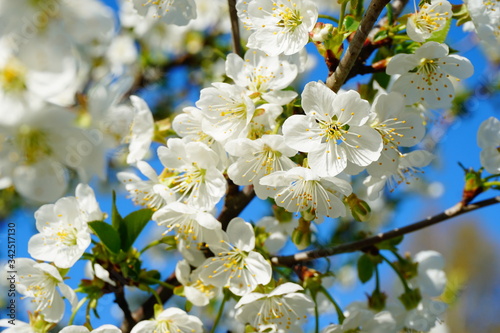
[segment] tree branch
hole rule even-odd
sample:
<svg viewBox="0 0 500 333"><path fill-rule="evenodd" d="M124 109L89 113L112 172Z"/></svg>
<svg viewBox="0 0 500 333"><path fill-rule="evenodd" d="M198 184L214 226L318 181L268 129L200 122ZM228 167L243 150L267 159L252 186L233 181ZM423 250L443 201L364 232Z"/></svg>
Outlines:
<svg viewBox="0 0 500 333"><path fill-rule="evenodd" d="M450 219L468 212L484 207L500 203L500 196L488 199L472 204L465 205L458 203L452 207L437 215L428 217L425 219L402 228L397 228L385 233L381 233L375 236L358 241L340 245L335 247L313 250L292 255L286 256L278 256L270 258L273 264L291 266L299 262L307 261L319 258L331 256L343 253L347 253L365 249L375 245L383 241L401 236L424 228Z"/></svg>
<svg viewBox="0 0 500 333"><path fill-rule="evenodd" d="M223 208L217 219L222 225L222 229L226 230L229 223L233 218L238 216L240 212L244 209L255 196L255 193L251 185L247 186L241 191L239 190L239 186L235 184L228 178L228 188L226 194L225 203Z"/></svg>
<svg viewBox="0 0 500 333"><path fill-rule="evenodd" d="M114 293L115 297L115 301L119 306L123 312L125 320L125 325L130 328L132 328L136 323L136 322L133 317L131 311L127 302L125 298L124 290L123 286L120 286Z"/></svg>
<svg viewBox="0 0 500 333"><path fill-rule="evenodd" d="M378 18L384 7L388 4L390 0L372 0L368 8L365 13L363 18L344 56L341 60L339 65L333 74L329 76L325 84L336 93L345 81L349 74L360 53L368 35Z"/></svg>
<svg viewBox="0 0 500 333"><path fill-rule="evenodd" d="M238 19L236 7L236 0L228 0L230 19L231 23L232 37L232 41L234 53L235 53L240 56L243 57L243 51L240 40L241 40L240 35Z"/></svg>
<svg viewBox="0 0 500 333"><path fill-rule="evenodd" d="M137 322L151 318L154 316L154 306L157 302L156 298L152 294L141 306L141 307L132 314L133 319ZM167 302L173 295L173 290L163 286L159 286L156 291L163 303ZM173 273L170 277L165 280L166 283L176 286L180 285L180 284ZM122 325L121 329L123 333L127 333L131 331L132 327L127 319Z"/></svg>

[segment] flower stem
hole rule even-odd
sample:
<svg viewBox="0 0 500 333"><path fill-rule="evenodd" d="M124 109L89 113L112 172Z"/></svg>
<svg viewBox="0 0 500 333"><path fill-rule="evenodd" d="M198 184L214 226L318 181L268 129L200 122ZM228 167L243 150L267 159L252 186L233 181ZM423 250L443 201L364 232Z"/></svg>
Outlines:
<svg viewBox="0 0 500 333"><path fill-rule="evenodd" d="M341 32L343 28L343 24L345 16L345 13L348 1L347 1L343 3L341 7L340 14L338 22L338 31Z"/></svg>
<svg viewBox="0 0 500 333"><path fill-rule="evenodd" d="M146 282L149 282L160 285L169 289L173 290L176 287L168 283L157 279L152 278L148 278L143 280Z"/></svg>
<svg viewBox="0 0 500 333"><path fill-rule="evenodd" d="M226 302L229 298L230 295L228 291L225 290L224 293L224 297L221 303L217 316L210 332L210 333L214 333L219 323L221 318L224 311L224 307Z"/></svg>
<svg viewBox="0 0 500 333"><path fill-rule="evenodd" d="M68 326L72 325L76 314L84 304L87 300L87 297L85 297L81 299L75 308L72 312L71 316L68 323Z"/></svg>
<svg viewBox="0 0 500 333"><path fill-rule="evenodd" d="M336 310L339 322L339 324L342 324L344 322L345 318L345 317L342 310L338 304L323 286L322 287L321 285L320 290L334 306Z"/></svg>
<svg viewBox="0 0 500 333"><path fill-rule="evenodd" d="M405 292L410 292L411 290L408 285L406 280L399 270L397 269L391 261L381 254L379 252L379 255L395 272L397 274L403 285L405 290Z"/></svg>
<svg viewBox="0 0 500 333"><path fill-rule="evenodd" d="M339 20L334 17L333 17L329 15L327 15L319 14L318 17L320 18L327 19L336 23L339 23Z"/></svg>
<svg viewBox="0 0 500 333"><path fill-rule="evenodd" d="M160 240L156 240L154 241L153 241L144 247L140 252L141 255L146 251L153 247L162 243Z"/></svg>

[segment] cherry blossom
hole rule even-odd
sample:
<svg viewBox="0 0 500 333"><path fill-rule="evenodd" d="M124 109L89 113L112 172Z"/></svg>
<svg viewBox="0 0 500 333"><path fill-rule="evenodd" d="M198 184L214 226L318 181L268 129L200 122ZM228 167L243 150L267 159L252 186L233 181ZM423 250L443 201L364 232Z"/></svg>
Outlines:
<svg viewBox="0 0 500 333"><path fill-rule="evenodd" d="M349 172L349 163L363 167L368 165L379 158L382 147L382 137L367 124L370 110L369 103L361 99L357 91L352 91L336 94L321 83L311 82L306 85L302 94L302 107L307 115L293 115L286 120L283 125L283 134L287 145L300 151L308 152L309 166L321 176L335 176L345 170Z"/></svg>
<svg viewBox="0 0 500 333"><path fill-rule="evenodd" d="M156 317L152 320L145 320L138 323L132 328L131 333L140 333L163 332L193 333L203 333L203 325L200 319L193 315L189 315L184 311L178 308L171 307L154 316Z"/></svg>
<svg viewBox="0 0 500 333"><path fill-rule="evenodd" d="M402 74L394 83L393 90L402 94L405 98L407 104L421 103L430 108L442 108L450 106L451 102L455 95L454 87L451 78L458 80L470 77L474 71L473 66L467 58L453 54L448 56L449 50L448 45L435 42L427 42L417 49L414 54L397 54L392 58L387 66L386 72L390 75Z"/></svg>
<svg viewBox="0 0 500 333"><path fill-rule="evenodd" d="M277 135L264 135L261 139L251 140L244 138L231 141L225 145L225 150L230 154L239 158L234 163L230 165L227 172L229 176L234 183L240 185L249 185L253 183L255 192L259 198L264 199L269 196L266 186L260 185L259 180L263 177L277 171L287 171L297 165L289 159L296 154L296 150L289 148L285 143L283 136Z"/></svg>
<svg viewBox="0 0 500 333"><path fill-rule="evenodd" d="M290 212L298 212L310 209L317 217L324 216L333 218L346 215L346 209L341 199L344 196L351 194L352 190L351 185L346 181L342 179L334 177L321 177L311 169L300 167L296 167L286 171L278 171L262 178L260 183L277 189L275 196L276 204Z"/></svg>
<svg viewBox="0 0 500 333"><path fill-rule="evenodd" d="M215 254L215 257L209 258L200 266L199 277L202 282L207 285L212 285L216 287L227 287L233 293L240 296L244 295L254 290L258 284L266 285L271 279L271 274L272 270L270 265L259 252L254 251L255 243L255 237L253 229L251 225L240 218L235 218L230 221L227 230L227 234L217 243L209 247L211 251Z"/></svg>
<svg viewBox="0 0 500 333"><path fill-rule="evenodd" d="M307 315L313 311L314 303L309 296L300 292L304 289L299 285L289 282L278 286L268 294L254 292L243 296L238 302L235 307L237 310L235 317L241 322L250 324L258 332L303 332L300 325L302 325L307 317Z"/></svg>
<svg viewBox="0 0 500 333"><path fill-rule="evenodd" d="M480 153L481 164L488 172L492 174L496 174L500 173L500 122L497 118L491 117L481 124L477 136L477 140L479 147L483 149Z"/></svg>
<svg viewBox="0 0 500 333"><path fill-rule="evenodd" d="M238 14L246 29L254 31L248 40L247 47L259 49L271 56L282 54L289 55L299 52L307 43L309 39L309 32L313 29L318 17L318 12L314 2L307 0L264 0L260 1L254 0L249 1L242 1L237 4Z"/></svg>
<svg viewBox="0 0 500 333"><path fill-rule="evenodd" d="M17 275L19 279L17 289L21 295L33 299L32 302L36 304L36 311L40 311L44 316L45 320L49 322L59 322L63 316L65 308L64 301L61 294L71 303L73 308L76 304L77 300L75 292L69 286L65 284L63 278L55 267L46 263L36 263L34 260L26 258L20 258L16 260ZM55 290L59 288L60 293Z"/></svg>
<svg viewBox="0 0 500 333"><path fill-rule="evenodd" d="M413 40L417 42L423 42L431 37L432 33L443 29L451 18L452 14L452 8L450 3L445 0L433 0L429 3L424 3L419 11L413 15L409 16L407 24L407 35Z"/></svg>
<svg viewBox="0 0 500 333"><path fill-rule="evenodd" d="M196 3L192 0L132 0L135 8L141 16L153 15L155 17L160 17L164 22L181 26L187 25L189 21L197 17L196 8Z"/></svg>

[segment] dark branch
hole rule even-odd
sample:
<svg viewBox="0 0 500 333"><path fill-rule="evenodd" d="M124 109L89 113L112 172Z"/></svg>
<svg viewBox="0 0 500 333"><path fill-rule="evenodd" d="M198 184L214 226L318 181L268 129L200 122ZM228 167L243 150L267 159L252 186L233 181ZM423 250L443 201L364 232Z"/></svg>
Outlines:
<svg viewBox="0 0 500 333"><path fill-rule="evenodd" d="M397 228L385 233L381 233L375 236L358 241L340 245L335 247L313 250L292 255L286 256L278 256L271 258L272 263L280 265L291 266L299 262L307 261L319 258L331 256L343 253L353 252L369 248L383 241L401 236L424 228L450 219L468 212L484 207L496 204L500 202L500 196L488 199L464 206L459 203L443 212L402 228Z"/></svg>
<svg viewBox="0 0 500 333"><path fill-rule="evenodd" d="M137 322L144 320L151 319L154 315L154 306L157 302L156 298L152 294L142 305L141 307L132 314L133 319ZM156 291L163 303L167 302L173 295L173 290L163 286L159 286ZM165 280L165 282L171 285L176 286L180 285L173 273L170 277ZM127 319L122 325L121 329L123 333L129 333L134 325L130 326Z"/></svg>
<svg viewBox="0 0 500 333"><path fill-rule="evenodd" d="M115 297L115 301L119 306L123 312L125 320L125 325L131 329L136 323L136 322L133 317L128 304L125 298L124 290L123 286L120 286L114 293Z"/></svg>
<svg viewBox="0 0 500 333"><path fill-rule="evenodd" d="M235 53L240 56L243 57L243 51L240 40L241 40L240 35L238 19L236 7L236 0L228 0L230 19L231 23L232 37L233 47L234 53Z"/></svg>
<svg viewBox="0 0 500 333"><path fill-rule="evenodd" d="M227 230L226 229L229 223L233 218L238 216L241 212L250 202L255 196L255 193L251 185L247 186L241 191L239 190L239 186L235 184L228 178L228 187L225 198L225 202L224 207L221 212L217 219L221 222L223 230Z"/></svg>
<svg viewBox="0 0 500 333"><path fill-rule="evenodd" d="M374 25L383 9L388 4L390 0L372 0L346 52L339 65L333 74L329 76L325 84L336 93L345 81L358 58L368 35L368 34Z"/></svg>

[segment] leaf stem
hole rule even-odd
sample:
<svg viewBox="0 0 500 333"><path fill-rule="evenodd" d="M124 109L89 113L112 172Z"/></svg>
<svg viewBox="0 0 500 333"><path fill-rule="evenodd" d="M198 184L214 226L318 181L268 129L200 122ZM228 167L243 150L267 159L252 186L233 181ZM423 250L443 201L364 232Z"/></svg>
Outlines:
<svg viewBox="0 0 500 333"><path fill-rule="evenodd" d="M325 287L321 286L320 289L320 290L334 306L338 317L339 323L340 324L344 323L345 317L342 310L338 304L328 292Z"/></svg>
<svg viewBox="0 0 500 333"><path fill-rule="evenodd" d="M230 295L228 291L225 290L224 293L224 297L219 308L219 310L217 316L210 332L210 333L214 333L219 323L221 318L224 311L224 307L226 302L229 298Z"/></svg>
<svg viewBox="0 0 500 333"><path fill-rule="evenodd" d="M72 312L71 316L68 323L68 326L72 325L75 318L76 314L84 304L87 300L89 298L85 297L81 299L75 308Z"/></svg>
<svg viewBox="0 0 500 333"><path fill-rule="evenodd" d="M397 269L391 261L381 254L379 252L379 255L394 271L397 274L403 285L406 293L411 291L411 289L408 285L406 280L399 270Z"/></svg>
<svg viewBox="0 0 500 333"><path fill-rule="evenodd" d="M334 17L329 15L320 14L319 13L318 18L321 18L329 20L334 22L338 24L339 22L339 20Z"/></svg>

